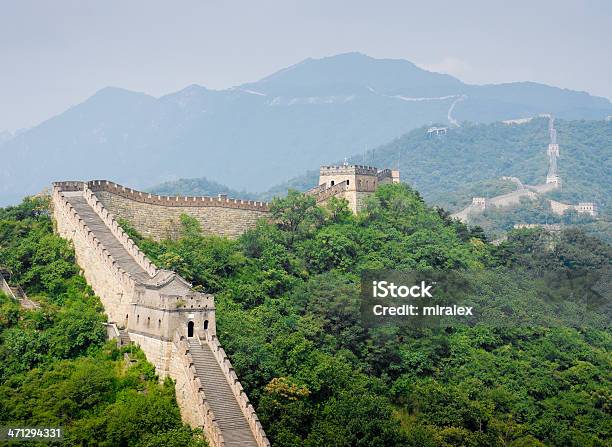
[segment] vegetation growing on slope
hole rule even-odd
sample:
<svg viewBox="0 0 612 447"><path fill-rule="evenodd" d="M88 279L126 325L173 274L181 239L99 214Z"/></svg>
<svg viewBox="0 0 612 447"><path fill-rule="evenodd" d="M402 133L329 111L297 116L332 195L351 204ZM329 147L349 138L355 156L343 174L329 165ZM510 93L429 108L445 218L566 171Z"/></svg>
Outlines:
<svg viewBox="0 0 612 447"><path fill-rule="evenodd" d="M324 209L314 206L313 199L294 192L272 204L274 223L263 222L236 241L202 235L197 223L184 215L182 235L178 240L156 242L142 238L124 222L125 229L159 266L174 269L202 289L216 294L218 332L274 446L535 446L546 445L603 446L610 431L610 331L584 327L501 327L483 325L440 329L364 328L359 315L359 274L366 269L463 268L485 269L494 298L503 302L507 290L518 296L534 288L538 293L567 298L569 291L546 279L546 271L569 276L609 268L612 258L610 246L573 230L552 239L538 230L516 232L498 248L487 243L482 232L450 220L446 214L426 206L418 194L404 185L386 185L377 191L364 212L354 217L343 201L334 200ZM541 298L536 294L520 307L508 299L510 310L518 314L536 312ZM511 289L513 280L496 271L502 267L520 270L524 288Z"/></svg>
<svg viewBox="0 0 612 447"><path fill-rule="evenodd" d="M0 210L0 265L12 272L12 281L19 283L41 307L33 310L24 310L10 298L0 292L0 426L40 426L61 427L65 429L65 440L55 445L76 446L201 447L205 445L200 435L182 424L171 380L160 384L152 365L148 363L139 349L130 346L119 350L113 342L105 343L106 330L103 324L106 320L100 303L79 273L70 243L53 234L48 201L44 199L26 199L21 205Z"/></svg>

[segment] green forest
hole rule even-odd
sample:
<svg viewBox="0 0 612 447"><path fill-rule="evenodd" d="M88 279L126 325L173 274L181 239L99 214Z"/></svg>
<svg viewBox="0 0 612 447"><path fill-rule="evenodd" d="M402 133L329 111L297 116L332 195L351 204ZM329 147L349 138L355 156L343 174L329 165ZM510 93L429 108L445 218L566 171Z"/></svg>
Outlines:
<svg viewBox="0 0 612 447"><path fill-rule="evenodd" d="M158 265L175 270L201 289L216 294L218 334L274 446L536 446L547 445L604 446L610 429L610 332L583 325L548 325L540 327L482 325L421 330L387 327L365 329L359 315L359 279L362 271L381 268L406 269L448 268L492 272L487 284L502 302L532 307L511 309L519 315L538 311L542 301L533 293L526 304L518 298L533 288L543 294L564 294L551 283L540 281L546 271L569 276L609 269L612 258L611 247L572 229L552 238L538 230L515 231L507 242L496 247L488 243L481 230L452 221L445 212L427 206L419 195L404 184L380 187L364 211L355 217L342 201L333 201L325 208L315 206L313 199L294 192L272 203L273 223L263 222L236 241L202 235L196 221L184 215L181 238L158 243L141 237L126 221L122 224L136 242ZM494 271L504 266L516 269L525 282L518 286ZM516 298L506 302L505 293Z"/></svg>
<svg viewBox="0 0 612 447"><path fill-rule="evenodd" d="M378 189L358 215L351 214L345 201L332 199L326 207L315 206L314 199L294 191L272 202L272 222L263 221L236 240L204 235L195 220L183 215L180 238L158 242L141 237L125 220L121 225L158 266L175 270L202 291L215 293L218 335L274 447L367 446L379 447L408 446L606 446L612 429L611 336L607 319L603 330L589 320L561 321L552 316L542 295L572 308L572 281L591 274L606 278L612 264L612 247L575 229L552 235L536 230L515 231L499 246L490 244L480 227L467 228L440 209L429 207L417 192L406 185L386 185ZM201 446L200 434L181 424L170 379L160 384L140 351L105 343L102 308L80 275L70 244L54 235L46 202L37 199L0 211L0 262L42 307L28 312L3 297L0 324L0 422L65 425L70 445ZM388 326L366 329L359 313L361 273L378 269L418 270L439 269L468 270L479 274L488 293L485 298L515 317L517 323L533 312L550 318L541 326L485 324L414 329ZM507 271L517 271L516 277L505 276Z"/></svg>

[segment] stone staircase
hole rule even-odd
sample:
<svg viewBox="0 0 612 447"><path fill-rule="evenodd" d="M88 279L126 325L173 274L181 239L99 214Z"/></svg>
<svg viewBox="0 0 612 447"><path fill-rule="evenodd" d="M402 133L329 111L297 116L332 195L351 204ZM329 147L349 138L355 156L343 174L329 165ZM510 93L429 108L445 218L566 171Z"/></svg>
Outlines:
<svg viewBox="0 0 612 447"><path fill-rule="evenodd" d="M215 419L221 430L227 447L256 447L257 443L232 391L210 347L205 343L201 344L196 338L188 338L189 351L193 359L197 375L201 382L207 400L213 412Z"/></svg>
<svg viewBox="0 0 612 447"><path fill-rule="evenodd" d="M122 269L129 273L135 278L143 282L147 282L150 278L146 271L140 266L106 225L105 223L86 200L82 192L70 192L64 193L67 200L73 207L81 218L86 222L89 228L108 251L116 262L120 265Z"/></svg>
<svg viewBox="0 0 612 447"><path fill-rule="evenodd" d="M223 353L215 337L212 347L209 340L200 342L199 337L187 338L181 335L187 328L187 322L179 319L181 311L189 321L193 330L194 318L191 313L209 315L214 305L212 298L194 293L190 284L170 271L155 268L134 246L133 242L117 229L117 223L108 218L108 212L77 182L65 182L63 190L61 184L54 186L54 198L55 214L60 234L73 240L78 249L90 255L92 251L98 254L104 265L103 269L94 270L97 276L91 276L92 285L103 301L107 298L111 309L117 294L113 292L105 296L106 281L99 280L105 271L115 275L109 281L118 281L130 301L125 301L139 310L122 310L120 318L128 312L132 326L120 330L113 322L107 324L114 326L113 337L117 338L121 347L133 343L140 346L149 360L171 375L176 373L168 363L181 361L179 368L186 368L188 374L178 373L173 378L178 381L187 379L184 385L187 392L194 393L194 399L185 399L178 404L191 406L181 410L194 413L194 417L186 416L189 425L203 427L210 445L217 447L270 447L269 441L232 368L224 369L224 363L219 363L216 354ZM134 326L141 315L141 321L147 321L150 310L157 312L164 312L159 321L166 317L164 330L177 328L177 338L173 341L167 334L149 329L148 323ZM180 296L189 300L190 308L170 307L170 300L178 300ZM171 343L181 347L180 357L168 360L164 355L172 352ZM193 369L189 367L187 352L191 355ZM214 313L212 313L212 332L214 335ZM197 326L204 327L204 321L200 321ZM119 319L119 315L108 315ZM76 233L72 228L81 230Z"/></svg>
<svg viewBox="0 0 612 447"><path fill-rule="evenodd" d="M124 346L128 345L132 342L129 335L127 331L123 329L119 329L119 342L120 346Z"/></svg>
<svg viewBox="0 0 612 447"><path fill-rule="evenodd" d="M40 307L40 305L34 301L28 298L25 292L20 285L13 285L9 284L8 279L12 276L8 270L0 268L0 290L17 300L22 308L30 310L35 309Z"/></svg>

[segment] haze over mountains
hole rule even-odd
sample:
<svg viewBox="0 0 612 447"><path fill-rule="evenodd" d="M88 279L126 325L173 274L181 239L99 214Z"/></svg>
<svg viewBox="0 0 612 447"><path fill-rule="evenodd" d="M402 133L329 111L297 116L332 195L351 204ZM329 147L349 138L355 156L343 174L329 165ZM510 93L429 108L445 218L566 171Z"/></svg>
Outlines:
<svg viewBox="0 0 612 447"><path fill-rule="evenodd" d="M256 82L217 92L195 85L159 98L117 88L105 88L77 106L5 141L0 140L0 205L18 201L25 195L38 192L54 180L105 178L140 189L181 177L203 177L241 189L260 191L311 169L387 142L419 126L437 123L447 125L461 121L488 122L551 113L560 118L600 119L612 113L612 102L585 93L526 82L479 86L466 84L451 76L426 71L405 60L374 59L359 53L349 53L321 59L308 59Z"/></svg>

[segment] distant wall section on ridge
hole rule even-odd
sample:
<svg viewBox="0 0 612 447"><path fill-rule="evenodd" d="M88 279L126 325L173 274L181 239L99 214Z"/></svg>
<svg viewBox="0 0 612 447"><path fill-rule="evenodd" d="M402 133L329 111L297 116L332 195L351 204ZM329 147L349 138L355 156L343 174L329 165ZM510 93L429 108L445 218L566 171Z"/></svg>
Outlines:
<svg viewBox="0 0 612 447"><path fill-rule="evenodd" d="M267 202L263 202L228 198L222 194L217 197L193 196L162 196L139 191L105 180L95 180L88 182L88 186L102 203L115 217L127 220L138 231L143 235L158 240L177 237L180 226L180 215L185 214L196 218L200 224L204 233L235 238L254 226L259 219L269 215L269 206Z"/></svg>

